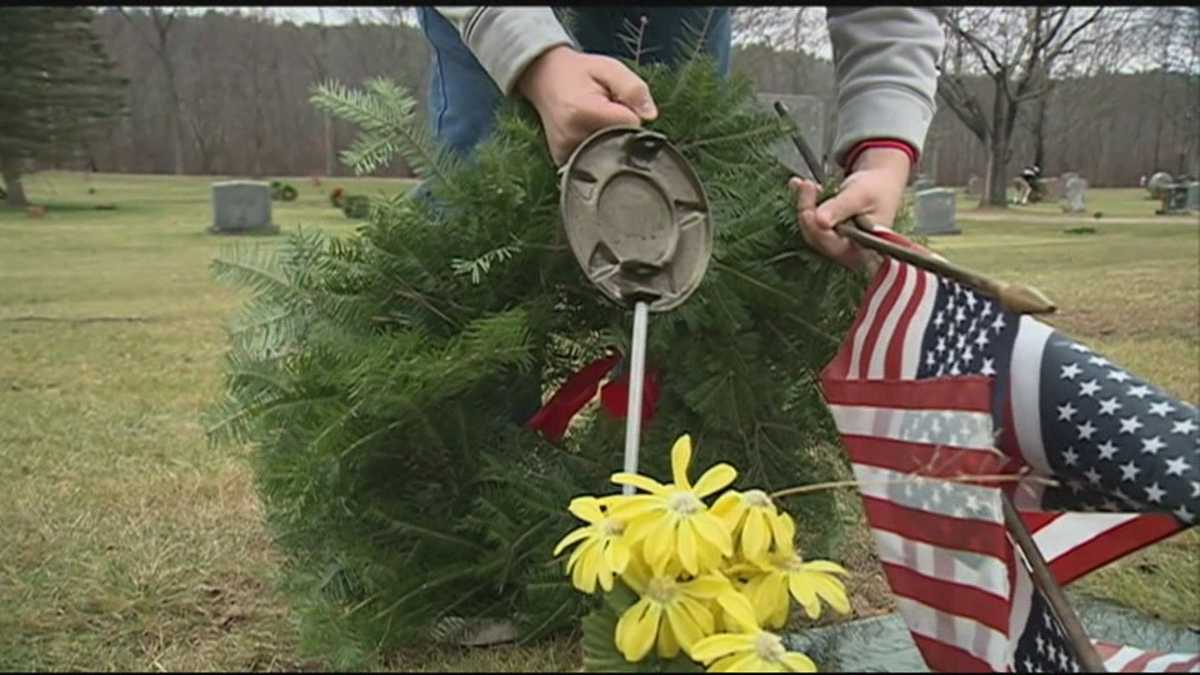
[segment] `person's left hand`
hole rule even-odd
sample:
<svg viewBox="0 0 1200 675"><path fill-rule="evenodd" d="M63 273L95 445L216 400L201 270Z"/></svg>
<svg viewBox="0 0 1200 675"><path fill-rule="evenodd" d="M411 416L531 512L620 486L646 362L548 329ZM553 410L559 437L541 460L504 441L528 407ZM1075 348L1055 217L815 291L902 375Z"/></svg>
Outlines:
<svg viewBox="0 0 1200 675"><path fill-rule="evenodd" d="M797 214L803 239L817 251L852 270L862 271L868 259L860 247L838 234L833 229L836 224L860 214L874 226L890 228L903 199L903 192L909 178L910 160L906 152L891 148L870 148L861 153L844 181L838 194L818 206L816 200L822 188L814 182L794 177L788 183L797 199Z"/></svg>

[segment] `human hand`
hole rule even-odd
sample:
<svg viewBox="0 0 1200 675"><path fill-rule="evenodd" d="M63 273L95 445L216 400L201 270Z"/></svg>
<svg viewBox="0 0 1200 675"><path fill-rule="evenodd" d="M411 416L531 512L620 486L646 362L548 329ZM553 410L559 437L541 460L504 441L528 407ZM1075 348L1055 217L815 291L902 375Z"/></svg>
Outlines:
<svg viewBox="0 0 1200 675"><path fill-rule="evenodd" d="M551 155L557 165L562 165L581 142L594 132L605 127L620 125L639 126L643 120L653 120L657 115L657 110L646 83L622 63L610 57L580 53L566 46L558 46L547 51L532 62L517 82L517 90L534 105L540 116Z"/></svg>
<svg viewBox="0 0 1200 675"><path fill-rule="evenodd" d="M910 160L906 152L891 148L869 148L861 153L848 177L843 181L839 193L818 206L816 200L822 188L814 182L794 177L788 183L797 200L797 213L802 236L807 244L820 253L854 271L862 271L868 263L867 252L832 229L835 225L859 214L875 226L890 228L902 202L904 188L907 183L910 169Z"/></svg>

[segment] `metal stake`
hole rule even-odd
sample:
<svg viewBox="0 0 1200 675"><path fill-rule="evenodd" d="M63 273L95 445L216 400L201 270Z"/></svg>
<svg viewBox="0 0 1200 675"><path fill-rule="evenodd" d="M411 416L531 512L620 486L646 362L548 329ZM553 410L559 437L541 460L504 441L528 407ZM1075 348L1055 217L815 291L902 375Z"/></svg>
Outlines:
<svg viewBox="0 0 1200 675"><path fill-rule="evenodd" d="M638 456L640 444L640 433L642 417L642 406L649 305L646 301L637 301L635 305L630 360L630 381L626 420L624 471L628 473L636 473L638 469ZM625 485L622 492L626 495L634 494L634 486Z"/></svg>

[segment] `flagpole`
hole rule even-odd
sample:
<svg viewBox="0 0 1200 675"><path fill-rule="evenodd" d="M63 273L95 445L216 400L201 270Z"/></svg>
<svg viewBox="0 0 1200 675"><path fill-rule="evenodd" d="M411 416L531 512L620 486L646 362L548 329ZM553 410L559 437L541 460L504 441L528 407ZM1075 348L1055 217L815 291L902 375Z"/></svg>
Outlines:
<svg viewBox="0 0 1200 675"><path fill-rule="evenodd" d="M636 473L638 469L638 461L643 402L643 393L649 305L647 301L639 300L635 302L629 366L630 372L630 380L626 413L626 430L623 468L626 473ZM625 485L622 492L626 495L632 495L635 488L631 485Z"/></svg>
<svg viewBox="0 0 1200 675"><path fill-rule="evenodd" d="M1028 285L997 281L977 272L961 267L941 258L936 258L892 243L871 233L875 228L857 214L852 220L836 224L835 231L859 245L967 285L997 299L1006 310L1018 314L1038 314L1053 313L1056 309L1054 303L1036 288ZM817 182L824 185L826 178L825 173L810 148L798 132L793 131L791 138ZM784 119L789 119L786 106L777 100L774 105L777 113Z"/></svg>
<svg viewBox="0 0 1200 675"><path fill-rule="evenodd" d="M1021 550L1030 570L1035 587L1042 591L1050 605L1051 610L1062 625L1068 640L1079 659L1081 668L1086 672L1101 673L1107 672L1098 653L1089 639L1076 613L1070 604L1062 588L1058 583L1007 493L1001 492L1006 527L1012 538Z"/></svg>

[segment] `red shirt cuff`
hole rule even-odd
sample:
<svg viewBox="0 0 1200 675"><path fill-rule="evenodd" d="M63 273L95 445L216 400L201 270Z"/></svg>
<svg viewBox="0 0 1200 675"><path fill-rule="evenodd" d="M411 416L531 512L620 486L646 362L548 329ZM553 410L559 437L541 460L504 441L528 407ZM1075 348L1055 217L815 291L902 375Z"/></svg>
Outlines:
<svg viewBox="0 0 1200 675"><path fill-rule="evenodd" d="M900 150L906 153L910 160L910 166L916 165L919 155L917 149L906 142L893 139L869 139L860 142L852 148L843 167L848 169L852 168L859 157L865 151L872 148L891 148Z"/></svg>

